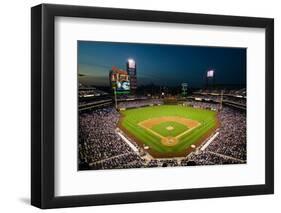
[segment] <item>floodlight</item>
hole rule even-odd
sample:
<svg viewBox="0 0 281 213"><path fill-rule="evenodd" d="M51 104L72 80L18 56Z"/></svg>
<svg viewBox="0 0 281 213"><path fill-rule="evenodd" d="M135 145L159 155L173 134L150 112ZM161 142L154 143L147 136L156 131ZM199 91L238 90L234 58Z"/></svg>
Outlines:
<svg viewBox="0 0 281 213"><path fill-rule="evenodd" d="M130 58L129 60L128 58L128 67L131 68L135 68L135 60Z"/></svg>

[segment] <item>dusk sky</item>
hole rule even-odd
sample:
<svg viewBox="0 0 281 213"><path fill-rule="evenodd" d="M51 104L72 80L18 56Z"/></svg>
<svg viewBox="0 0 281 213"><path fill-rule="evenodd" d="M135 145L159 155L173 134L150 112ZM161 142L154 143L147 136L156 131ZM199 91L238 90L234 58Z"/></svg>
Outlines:
<svg viewBox="0 0 281 213"><path fill-rule="evenodd" d="M240 48L207 47L199 46L169 45L129 43L104 42L84 41L78 41L78 73L85 76L79 78L79 82L90 85L103 86L109 85L108 78L109 70L114 66L126 70L126 60L130 58L136 60L138 85L143 85L153 83L158 85L175 86L179 85L183 82L187 83L192 87L200 87L204 86L206 73L207 69L214 69L216 76L215 80L217 84L246 84L246 48Z"/></svg>

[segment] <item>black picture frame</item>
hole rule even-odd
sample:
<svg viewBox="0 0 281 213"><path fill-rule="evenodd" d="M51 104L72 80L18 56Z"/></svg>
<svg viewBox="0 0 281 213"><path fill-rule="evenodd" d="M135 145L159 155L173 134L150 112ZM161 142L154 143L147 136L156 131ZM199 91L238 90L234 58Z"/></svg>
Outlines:
<svg viewBox="0 0 281 213"><path fill-rule="evenodd" d="M150 202L189 199L208 198L270 194L274 193L274 20L270 18L263 18L230 16L154 11L123 9L118 9L95 7L58 5L48 4L42 4L31 8L31 204L37 207L45 209L52 208L84 206L129 203ZM265 110L266 120L265 133L265 184L259 185L254 185L191 189L184 189L157 191L103 194L63 196L57 197L54 194L55 185L54 154L55 113L54 56L54 21L57 16L69 17L92 18L154 22L192 24L245 27L256 28L264 28L266 33L265 64L266 105Z"/></svg>

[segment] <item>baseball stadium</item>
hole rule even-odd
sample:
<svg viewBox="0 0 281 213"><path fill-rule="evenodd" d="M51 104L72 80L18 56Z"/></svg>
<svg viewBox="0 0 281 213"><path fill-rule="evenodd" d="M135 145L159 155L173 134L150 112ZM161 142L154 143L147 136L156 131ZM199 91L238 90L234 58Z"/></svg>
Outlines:
<svg viewBox="0 0 281 213"><path fill-rule="evenodd" d="M220 72L213 68L208 68L198 74L199 86L192 82L191 78L178 77L172 84L165 84L158 79L154 81L155 77L149 77L151 82L143 80L141 67L134 58L128 58L124 64L122 69L114 65L108 68L106 64L101 68L105 71L106 79L100 80L86 72L82 62L78 69L78 79L79 83L78 94L78 136L78 170L120 169L129 168L142 168L188 166L235 164L247 164L246 139L246 86L241 79L235 84L226 83L218 76ZM241 63L242 71L246 72L245 64ZM83 55L83 48L79 48L78 53ZM244 56L244 49L240 55ZM93 72L97 67L93 66ZM121 48L123 44L118 43ZM223 54L228 51L222 51ZM237 60L233 63L237 64Z"/></svg>

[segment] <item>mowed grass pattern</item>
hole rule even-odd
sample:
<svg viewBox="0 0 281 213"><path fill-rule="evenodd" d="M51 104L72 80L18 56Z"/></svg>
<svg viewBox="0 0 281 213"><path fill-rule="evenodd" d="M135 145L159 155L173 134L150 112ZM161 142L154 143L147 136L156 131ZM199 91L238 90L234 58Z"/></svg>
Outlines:
<svg viewBox="0 0 281 213"><path fill-rule="evenodd" d="M132 134L140 141L144 144L148 146L155 151L161 153L175 153L183 151L202 138L202 136L208 132L212 128L216 127L216 112L210 110L198 109L193 108L179 105L163 105L157 106L148 107L133 109L129 109L121 112L123 116L121 126ZM149 119L164 116L179 116L198 121L202 124L179 138L179 142L174 146L166 146L162 144L160 138L148 131L138 125L139 122Z"/></svg>
<svg viewBox="0 0 281 213"><path fill-rule="evenodd" d="M156 132L165 137L169 136L173 136L174 137L187 130L188 130L188 127L182 124L175 122L169 121L171 122L163 122L152 127L151 129ZM170 130L166 129L169 127L171 127L174 129Z"/></svg>

